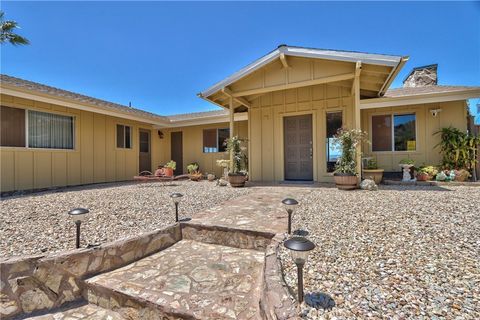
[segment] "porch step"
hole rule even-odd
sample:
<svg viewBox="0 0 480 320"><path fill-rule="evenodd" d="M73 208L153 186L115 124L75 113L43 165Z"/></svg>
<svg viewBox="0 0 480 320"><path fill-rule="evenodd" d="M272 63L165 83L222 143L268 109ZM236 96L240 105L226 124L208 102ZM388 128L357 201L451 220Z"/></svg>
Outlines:
<svg viewBox="0 0 480 320"><path fill-rule="evenodd" d="M94 304L89 304L85 302L81 302L74 305L62 307L61 309L56 310L52 310L47 313L26 318L33 320L75 320L79 319L86 320L124 320L128 319L118 313L114 311L105 309Z"/></svg>
<svg viewBox="0 0 480 320"><path fill-rule="evenodd" d="M265 253L260 251L199 242L192 240L181 240L169 248L121 268L86 280L86 297L89 302L104 308L116 311L130 319L164 318L173 319L260 319L259 302Z"/></svg>

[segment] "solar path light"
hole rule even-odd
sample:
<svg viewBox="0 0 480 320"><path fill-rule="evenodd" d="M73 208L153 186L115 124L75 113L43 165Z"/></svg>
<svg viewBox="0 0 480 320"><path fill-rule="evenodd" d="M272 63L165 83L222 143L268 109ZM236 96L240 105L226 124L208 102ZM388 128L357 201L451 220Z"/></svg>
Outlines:
<svg viewBox="0 0 480 320"><path fill-rule="evenodd" d="M177 222L179 221L178 216L178 206L180 202L182 197L183 197L183 194L179 193L172 193L170 196L175 205L175 221Z"/></svg>
<svg viewBox="0 0 480 320"><path fill-rule="evenodd" d="M76 208L68 212L69 215L76 225L76 248L78 249L80 246L80 227L82 222L85 218L87 213L89 213L89 210L84 208Z"/></svg>
<svg viewBox="0 0 480 320"><path fill-rule="evenodd" d="M304 295L303 290L303 268L307 260L309 254L311 250L315 249L315 244L307 239L302 237L292 237L284 242L285 247L290 250L291 256L293 260L297 267L298 293L298 302L302 304Z"/></svg>
<svg viewBox="0 0 480 320"><path fill-rule="evenodd" d="M288 214L288 234L291 234L291 222L292 214L294 209L298 204L298 203L295 199L291 198L287 198L282 201L283 205L284 204Z"/></svg>

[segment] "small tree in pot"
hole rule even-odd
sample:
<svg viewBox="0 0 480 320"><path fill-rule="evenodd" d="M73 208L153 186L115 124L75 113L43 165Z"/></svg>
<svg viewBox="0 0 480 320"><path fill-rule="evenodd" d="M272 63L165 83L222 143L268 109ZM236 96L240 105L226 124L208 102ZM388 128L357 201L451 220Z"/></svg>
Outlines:
<svg viewBox="0 0 480 320"><path fill-rule="evenodd" d="M335 166L334 177L337 188L343 190L352 190L357 188L357 161L356 159L357 147L365 138L365 133L358 129L350 129L340 128L335 136L334 142L334 146L338 147L341 151L341 154Z"/></svg>
<svg viewBox="0 0 480 320"><path fill-rule="evenodd" d="M228 177L229 182L232 187L244 187L245 183L247 179L247 174L246 169L248 165L248 160L247 156L245 152L245 148L240 144L247 140L237 137L239 136L235 136L226 140L226 153L232 153L233 159L232 163Z"/></svg>

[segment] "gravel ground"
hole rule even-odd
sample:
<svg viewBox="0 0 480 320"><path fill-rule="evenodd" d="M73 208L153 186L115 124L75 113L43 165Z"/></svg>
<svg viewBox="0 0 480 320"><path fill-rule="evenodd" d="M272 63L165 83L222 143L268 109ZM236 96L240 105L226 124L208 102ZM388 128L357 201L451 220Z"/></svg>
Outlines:
<svg viewBox="0 0 480 320"><path fill-rule="evenodd" d="M333 188L313 189L300 200L301 204L294 214L294 228L309 231L307 237L317 244L305 267L305 293L323 293L315 300L325 306L336 304L332 309L315 309L302 304L302 317L309 319L364 319L368 318L399 319L480 319L480 187L465 187L433 188L384 186L378 191L340 191ZM286 280L290 287L296 288L296 270L286 250L282 245L281 257L285 270Z"/></svg>
<svg viewBox="0 0 480 320"><path fill-rule="evenodd" d="M157 229L173 223L175 218L174 207L169 195L175 191L184 194L179 211L181 217L191 216L195 213L219 204L232 198L247 194L252 189L242 188L219 187L213 182L204 181L200 182L180 181L171 185L158 183L132 184L108 184L65 189L19 196L1 198L0 241L0 257L24 254L37 254L43 252L52 252L75 248L75 224L68 218L67 211L76 207L84 207L90 209L87 220L82 225L82 246L102 243L136 235L140 233Z"/></svg>

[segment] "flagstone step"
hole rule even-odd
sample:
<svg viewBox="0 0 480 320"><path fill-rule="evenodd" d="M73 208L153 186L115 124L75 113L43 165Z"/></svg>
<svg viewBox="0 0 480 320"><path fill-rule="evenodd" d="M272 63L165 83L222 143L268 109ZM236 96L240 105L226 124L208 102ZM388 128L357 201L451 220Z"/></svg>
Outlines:
<svg viewBox="0 0 480 320"><path fill-rule="evenodd" d="M123 320L127 319L127 318L114 311L105 309L94 304L88 304L84 302L80 304L81 305L76 304L72 306L66 306L62 308L57 310L53 310L47 313L40 315L29 317L26 319L35 320L102 320Z"/></svg>
<svg viewBox="0 0 480 320"><path fill-rule="evenodd" d="M265 253L260 251L199 242L192 240L181 240L169 248L121 268L107 273L101 274L86 280L86 299L91 303L116 311L133 319L159 318L174 319L256 319L260 318L259 304L262 282Z"/></svg>

